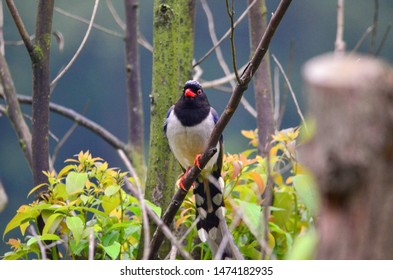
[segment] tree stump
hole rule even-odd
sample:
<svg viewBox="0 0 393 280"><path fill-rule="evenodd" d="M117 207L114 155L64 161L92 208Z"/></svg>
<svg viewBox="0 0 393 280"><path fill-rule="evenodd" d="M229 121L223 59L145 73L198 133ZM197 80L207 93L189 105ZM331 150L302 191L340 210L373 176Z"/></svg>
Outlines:
<svg viewBox="0 0 393 280"><path fill-rule="evenodd" d="M354 55L338 56L327 54L308 61L303 70L303 76L309 109L309 114L316 124L315 133L311 141L301 149L301 158L314 174L318 183L322 201L318 220L319 242L316 258L321 259L393 259L393 68L381 61L370 57Z"/></svg>

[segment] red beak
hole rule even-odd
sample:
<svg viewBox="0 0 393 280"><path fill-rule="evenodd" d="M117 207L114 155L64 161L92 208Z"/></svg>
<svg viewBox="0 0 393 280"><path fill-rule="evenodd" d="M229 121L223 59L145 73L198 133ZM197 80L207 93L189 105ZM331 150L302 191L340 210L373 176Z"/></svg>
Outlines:
<svg viewBox="0 0 393 280"><path fill-rule="evenodd" d="M194 98L196 95L191 89L186 89L184 94L186 97L190 97Z"/></svg>

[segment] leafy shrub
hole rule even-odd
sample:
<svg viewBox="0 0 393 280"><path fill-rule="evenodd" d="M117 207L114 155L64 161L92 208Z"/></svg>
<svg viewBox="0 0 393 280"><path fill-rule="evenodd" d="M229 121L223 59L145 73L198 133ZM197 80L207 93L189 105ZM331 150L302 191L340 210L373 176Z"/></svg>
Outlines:
<svg viewBox="0 0 393 280"><path fill-rule="evenodd" d="M57 174L45 172L48 182L32 189L30 194L45 186L49 189L40 199L28 205L22 205L5 229L3 237L12 230L18 227L24 237L23 241L11 238L7 242L13 250L5 254L4 259L42 258L42 244L52 248L52 259L87 259L90 253L94 259L136 259L141 232L142 218L139 201L122 189L126 174L109 167L107 163L100 158L93 158L89 152L80 152L75 159L66 160L67 165ZM276 133L273 138L269 155L263 158L257 154L257 131L242 131L243 135L250 140L251 149L238 154L227 154L224 159L223 174L225 185L226 218L236 243L246 259L298 259L311 258L316 241L315 224L319 201L313 179L298 161L297 152L299 129L291 128ZM196 236L194 198L190 191L176 217L175 228L178 236L183 235L182 241L187 251L198 251L201 259L211 259L211 253L207 245L199 242ZM266 204L265 189L270 185L272 205ZM45 224L41 233L37 225L40 216ZM160 216L161 209L148 202L147 204Z"/></svg>

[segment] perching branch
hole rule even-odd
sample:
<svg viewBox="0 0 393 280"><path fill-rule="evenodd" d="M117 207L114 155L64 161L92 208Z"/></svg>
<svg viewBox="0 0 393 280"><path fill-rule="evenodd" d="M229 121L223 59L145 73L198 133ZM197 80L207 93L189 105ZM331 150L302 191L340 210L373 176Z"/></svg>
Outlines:
<svg viewBox="0 0 393 280"><path fill-rule="evenodd" d="M267 51L271 40L283 17L292 1L293 0L281 0L267 27L266 31L260 41L257 48L246 69L240 77L240 82L233 91L232 95L223 113L219 119L211 135L208 146L206 148L199 161L201 169L195 166L192 167L185 178L183 182L185 188L188 191L193 183L212 156L216 153L216 146L226 126L232 117L238 106L244 92L248 87L248 85L254 75ZM164 224L169 225L173 220L187 193L187 192L179 188L165 212L162 218ZM164 238L161 228L159 226L153 236L151 244L151 253L148 259L154 259L159 249Z"/></svg>
<svg viewBox="0 0 393 280"><path fill-rule="evenodd" d="M339 55L340 55L344 54L346 45L344 39L344 0L338 0L337 5L337 29L336 34L335 49L335 53Z"/></svg>

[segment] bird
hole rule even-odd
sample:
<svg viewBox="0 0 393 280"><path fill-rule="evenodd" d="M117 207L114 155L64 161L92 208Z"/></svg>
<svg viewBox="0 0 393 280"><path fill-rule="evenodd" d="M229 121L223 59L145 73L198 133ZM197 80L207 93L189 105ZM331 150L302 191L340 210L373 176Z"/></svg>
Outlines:
<svg viewBox="0 0 393 280"><path fill-rule="evenodd" d="M212 132L219 118L218 114L214 108L210 106L207 96L199 82L194 80L189 80L185 84L181 95L179 99L174 105L169 108L164 124L164 132L168 140L169 145L172 152L182 168L184 173L178 182L179 187L184 189L183 180L192 166L195 165L199 168L199 160L200 156L205 150L208 144ZM207 242L214 256L217 252L224 235L230 233L225 220L224 198L223 196L224 182L221 176L221 172L223 161L223 138L222 134L216 146L217 151L208 162L196 180L193 185L193 192L195 197L196 211L196 219L199 215L199 220L197 224L198 236L202 242ZM228 245L222 256L232 258L232 250L228 250ZM233 244L232 238L228 238L229 244Z"/></svg>

